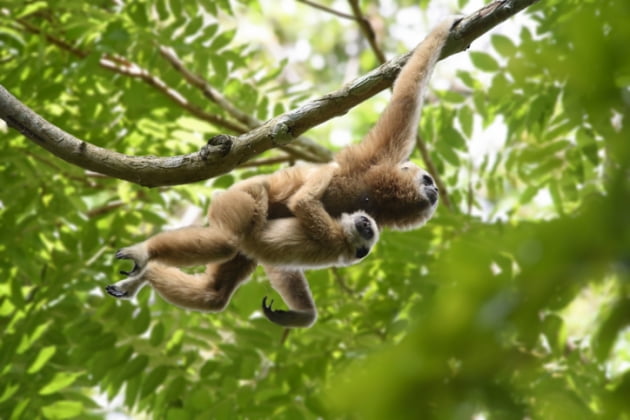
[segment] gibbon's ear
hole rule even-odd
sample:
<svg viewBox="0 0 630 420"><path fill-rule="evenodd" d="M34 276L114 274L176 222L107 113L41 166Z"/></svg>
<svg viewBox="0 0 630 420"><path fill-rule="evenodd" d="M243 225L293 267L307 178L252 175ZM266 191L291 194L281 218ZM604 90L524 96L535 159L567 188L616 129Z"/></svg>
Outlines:
<svg viewBox="0 0 630 420"><path fill-rule="evenodd" d="M309 327L314 324L317 318L317 311L306 279L302 270L281 268L268 266L263 266L273 288L279 293L290 310L272 310L273 299L267 306L267 297L263 297L262 308L265 317L274 323L284 327Z"/></svg>

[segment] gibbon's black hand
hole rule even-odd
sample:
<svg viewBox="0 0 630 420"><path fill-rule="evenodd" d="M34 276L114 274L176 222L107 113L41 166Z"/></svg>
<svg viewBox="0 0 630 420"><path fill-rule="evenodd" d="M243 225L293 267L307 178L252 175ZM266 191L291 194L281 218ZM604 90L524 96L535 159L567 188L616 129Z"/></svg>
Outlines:
<svg viewBox="0 0 630 420"><path fill-rule="evenodd" d="M273 301L272 299L267 307L266 301L267 297L265 296L262 302L262 307L265 317L272 322L278 325L289 328L302 327L310 326L314 321L315 317L313 311L283 310L273 310L272 307Z"/></svg>

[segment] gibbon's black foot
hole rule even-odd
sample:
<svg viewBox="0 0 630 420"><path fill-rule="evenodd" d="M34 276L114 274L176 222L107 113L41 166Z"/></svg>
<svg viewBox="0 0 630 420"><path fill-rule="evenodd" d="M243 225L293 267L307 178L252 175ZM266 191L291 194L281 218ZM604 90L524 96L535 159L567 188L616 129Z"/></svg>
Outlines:
<svg viewBox="0 0 630 420"><path fill-rule="evenodd" d="M355 226L358 232L364 239L369 240L373 238L375 234L370 221L366 216L359 216L355 222ZM368 250L363 256L367 255Z"/></svg>
<svg viewBox="0 0 630 420"><path fill-rule="evenodd" d="M122 298L127 296L127 292L121 290L114 285L109 285L105 287L106 292L112 296L118 298Z"/></svg>
<svg viewBox="0 0 630 420"><path fill-rule="evenodd" d="M266 302L267 298L266 295L263 299L262 304L263 313L267 319L276 324L285 327L310 327L315 321L317 316L316 311L312 311L274 310L272 308L273 301L272 299L267 307Z"/></svg>
<svg viewBox="0 0 630 420"><path fill-rule="evenodd" d="M211 156L209 155L217 154L221 157L226 156L230 151L232 147L233 141L231 136L223 134L220 134L209 139L206 145L200 149L200 153L202 158L206 160Z"/></svg>

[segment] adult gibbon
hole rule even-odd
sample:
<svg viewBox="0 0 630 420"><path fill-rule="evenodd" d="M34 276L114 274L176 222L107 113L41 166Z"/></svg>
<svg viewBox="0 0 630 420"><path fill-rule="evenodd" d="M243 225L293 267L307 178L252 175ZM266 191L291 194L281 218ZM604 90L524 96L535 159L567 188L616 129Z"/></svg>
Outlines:
<svg viewBox="0 0 630 420"><path fill-rule="evenodd" d="M272 285L281 296L290 310L273 310L263 298L263 312L268 319L277 324L288 327L308 327L315 321L317 313L304 273L308 267L351 263L365 255L376 239L376 226L397 229L409 229L421 226L433 215L438 199L438 190L429 174L408 160L414 146L424 89L451 30L460 18L452 18L438 25L415 50L395 82L391 100L378 121L362 142L347 147L338 153L332 164L298 166L239 182L213 200L209 208L209 227L191 227L158 234L141 243L121 250L116 254L117 258L134 260L134 267L127 279L107 287L107 292L116 297L129 298L147 281L166 300L185 308L209 311L220 311L225 307L236 288L248 278L258 263L263 265ZM208 263L205 274L189 275L174 267ZM362 227L368 225L374 234L370 242ZM287 231L277 228L281 223L292 227ZM331 258L330 249L339 252L337 259ZM325 253L327 261L314 257Z"/></svg>

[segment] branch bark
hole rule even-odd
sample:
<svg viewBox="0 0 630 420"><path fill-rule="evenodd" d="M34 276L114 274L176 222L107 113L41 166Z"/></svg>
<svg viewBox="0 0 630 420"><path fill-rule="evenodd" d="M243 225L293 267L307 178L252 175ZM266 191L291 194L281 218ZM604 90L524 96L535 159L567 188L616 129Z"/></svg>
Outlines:
<svg viewBox="0 0 630 420"><path fill-rule="evenodd" d="M75 137L50 123L11 95L4 87L0 86L0 118L38 145L64 160L79 167L150 187L185 184L211 178L228 172L249 159L271 148L285 146L309 129L334 117L342 115L355 106L390 86L410 55L406 54L389 61L371 72L336 91L307 103L299 108L272 119L261 126L237 137L229 137L230 143L226 153L226 145L204 147L201 151L185 155L166 157L144 156L130 156L95 146ZM539 0L497 0L465 18L452 32L442 55L442 59L467 49L471 42L500 23Z"/></svg>

